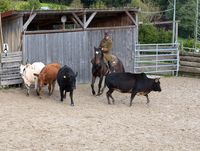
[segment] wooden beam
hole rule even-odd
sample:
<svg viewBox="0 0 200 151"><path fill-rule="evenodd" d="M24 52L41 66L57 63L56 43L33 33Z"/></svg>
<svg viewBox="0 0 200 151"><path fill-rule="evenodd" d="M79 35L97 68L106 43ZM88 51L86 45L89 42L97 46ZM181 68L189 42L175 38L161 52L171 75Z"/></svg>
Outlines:
<svg viewBox="0 0 200 151"><path fill-rule="evenodd" d="M180 65L182 66L193 67L200 68L200 63L196 62L184 61L180 61Z"/></svg>
<svg viewBox="0 0 200 151"><path fill-rule="evenodd" d="M0 54L2 51L4 49L2 47L3 47L4 40L3 40L3 31L2 31L2 19L1 19L1 13L0 13L0 39L2 40L0 41ZM1 59L1 58L0 58ZM1 61L1 60L0 60Z"/></svg>
<svg viewBox="0 0 200 151"><path fill-rule="evenodd" d="M200 63L200 58L199 57L185 56L180 56L180 61L187 61L192 62L196 62Z"/></svg>
<svg viewBox="0 0 200 151"><path fill-rule="evenodd" d="M184 72L192 73L196 73L200 74L200 68L191 67L185 66L180 66L179 71Z"/></svg>
<svg viewBox="0 0 200 151"><path fill-rule="evenodd" d="M83 21L84 27L85 29L85 24L87 19L85 11L83 15Z"/></svg>
<svg viewBox="0 0 200 151"><path fill-rule="evenodd" d="M83 28L74 28L76 29L72 29L58 30L47 30L31 31L26 31L26 33L24 34L28 35L37 34L41 34L56 33L71 32L83 31ZM105 30L110 30L121 29L125 29L136 28L133 26L117 26L113 27L98 27L88 28L84 30L86 31L90 31Z"/></svg>
<svg viewBox="0 0 200 151"><path fill-rule="evenodd" d="M97 13L98 12L93 12L88 19L84 25L84 28L87 28L89 24L90 24L92 20L95 16Z"/></svg>
<svg viewBox="0 0 200 151"><path fill-rule="evenodd" d="M28 26L35 17L37 14L35 13L33 14L32 14L23 26L23 31L25 31L26 30Z"/></svg>
<svg viewBox="0 0 200 151"><path fill-rule="evenodd" d="M139 24L150 25L159 25L168 24L172 24L174 22L172 21L166 21L158 22L159 21L155 22L147 23L139 22ZM179 21L179 20L175 22L177 23L181 22Z"/></svg>
<svg viewBox="0 0 200 151"><path fill-rule="evenodd" d="M138 26L135 20L131 14L127 11L125 11L125 12L131 20L136 26Z"/></svg>
<svg viewBox="0 0 200 151"><path fill-rule="evenodd" d="M76 20L75 18L71 17L71 20L78 26L80 26Z"/></svg>
<svg viewBox="0 0 200 151"><path fill-rule="evenodd" d="M200 57L200 54L191 52L180 51L180 56L187 56Z"/></svg>
<svg viewBox="0 0 200 151"><path fill-rule="evenodd" d="M79 18L77 15L77 13L76 15L73 11L72 14L74 17L82 27L83 28L84 28L84 24L83 23Z"/></svg>

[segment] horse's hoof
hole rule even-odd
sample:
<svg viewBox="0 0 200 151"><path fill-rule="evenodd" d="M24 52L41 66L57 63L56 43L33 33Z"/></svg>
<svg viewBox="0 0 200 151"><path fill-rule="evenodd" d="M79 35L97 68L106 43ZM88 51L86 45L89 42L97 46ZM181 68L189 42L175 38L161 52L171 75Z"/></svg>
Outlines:
<svg viewBox="0 0 200 151"><path fill-rule="evenodd" d="M71 104L72 108L74 105L75 104Z"/></svg>
<svg viewBox="0 0 200 151"><path fill-rule="evenodd" d="M96 93L94 92L91 93L94 95L96 95Z"/></svg>
<svg viewBox="0 0 200 151"><path fill-rule="evenodd" d="M95 96L99 96L103 94L102 93L99 93Z"/></svg>

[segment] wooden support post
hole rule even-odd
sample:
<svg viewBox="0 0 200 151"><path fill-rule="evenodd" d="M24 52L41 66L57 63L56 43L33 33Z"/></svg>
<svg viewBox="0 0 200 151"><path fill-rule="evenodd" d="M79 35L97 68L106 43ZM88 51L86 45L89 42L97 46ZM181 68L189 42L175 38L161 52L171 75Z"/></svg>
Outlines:
<svg viewBox="0 0 200 151"><path fill-rule="evenodd" d="M77 22L75 18L71 17L71 20L79 27L80 26L78 22Z"/></svg>
<svg viewBox="0 0 200 151"><path fill-rule="evenodd" d="M135 40L137 44L139 41L139 28L138 24L139 26L138 14L136 12L135 16L136 14L136 33L135 31L136 37L135 35L136 40Z"/></svg>
<svg viewBox="0 0 200 151"><path fill-rule="evenodd" d="M127 11L125 11L125 12L134 24L137 26L136 20L135 20L131 14Z"/></svg>
<svg viewBox="0 0 200 151"><path fill-rule="evenodd" d="M93 12L84 25L85 30L91 22L93 18L94 18L97 13L98 12Z"/></svg>
<svg viewBox="0 0 200 151"><path fill-rule="evenodd" d="M77 15L77 13L76 15L73 11L72 14L77 21L81 26L83 28L84 28L84 24L83 23Z"/></svg>
<svg viewBox="0 0 200 151"><path fill-rule="evenodd" d="M86 12L85 11L83 15L83 19L84 29L85 29L86 20L87 20Z"/></svg>
<svg viewBox="0 0 200 151"><path fill-rule="evenodd" d="M176 22L176 30L175 39L175 43L179 42L178 41L178 22Z"/></svg>
<svg viewBox="0 0 200 151"><path fill-rule="evenodd" d="M23 26L23 31L25 31L26 30L28 26L35 17L36 15L36 13L32 14Z"/></svg>
<svg viewBox="0 0 200 151"><path fill-rule="evenodd" d="M2 49L4 41L3 38L3 34L2 25L1 12L0 15L0 54L2 52L3 48Z"/></svg>

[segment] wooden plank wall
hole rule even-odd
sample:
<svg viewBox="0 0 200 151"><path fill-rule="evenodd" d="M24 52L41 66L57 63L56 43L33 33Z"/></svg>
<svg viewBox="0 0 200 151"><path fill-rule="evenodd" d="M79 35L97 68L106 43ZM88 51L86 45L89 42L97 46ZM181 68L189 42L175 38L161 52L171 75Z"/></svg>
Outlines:
<svg viewBox="0 0 200 151"><path fill-rule="evenodd" d="M20 66L22 59L22 52L20 51L21 52L8 53L6 57L4 53L0 54L1 59L0 68L0 86L9 85L19 84L23 82L22 81L20 73Z"/></svg>
<svg viewBox="0 0 200 151"><path fill-rule="evenodd" d="M3 37L4 43L8 43L9 47L9 52L14 52L19 51L21 50L18 50L20 44L22 28L23 26L23 18L20 16L13 16L15 17L11 17L5 20L2 20L3 33Z"/></svg>
<svg viewBox="0 0 200 151"><path fill-rule="evenodd" d="M200 54L196 54L189 52L181 52L180 55L180 70L178 70L185 73L200 74Z"/></svg>
<svg viewBox="0 0 200 151"><path fill-rule="evenodd" d="M27 59L31 63L38 61L44 62L45 64L55 62L61 63L63 65L65 64L71 67L73 70L78 72L78 76L77 83L87 83L91 81L91 65L90 61L93 55L94 46L98 47L100 42L104 35L105 30L101 29L103 30L96 30L73 32L62 33L44 34L37 34L25 35L23 46L23 60L25 63ZM133 71L133 66L134 40L135 42L134 35L135 30L134 26L129 28L122 28L118 29L106 30L110 32L113 42L113 46L112 53L119 57L122 61L125 67L126 71Z"/></svg>

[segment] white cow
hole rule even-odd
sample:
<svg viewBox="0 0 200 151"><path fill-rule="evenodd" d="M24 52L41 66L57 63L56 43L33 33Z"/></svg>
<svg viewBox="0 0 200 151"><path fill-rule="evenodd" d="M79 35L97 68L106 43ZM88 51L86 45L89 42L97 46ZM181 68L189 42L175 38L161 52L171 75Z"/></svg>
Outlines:
<svg viewBox="0 0 200 151"><path fill-rule="evenodd" d="M35 62L32 64L27 64L25 65L21 64L20 67L20 73L24 82L25 85L27 89L27 95L29 95L30 90L30 86L33 84L35 84L35 90L37 87L37 81L38 81L36 76L33 75L35 74L39 74L44 67L45 65L41 62Z"/></svg>

